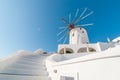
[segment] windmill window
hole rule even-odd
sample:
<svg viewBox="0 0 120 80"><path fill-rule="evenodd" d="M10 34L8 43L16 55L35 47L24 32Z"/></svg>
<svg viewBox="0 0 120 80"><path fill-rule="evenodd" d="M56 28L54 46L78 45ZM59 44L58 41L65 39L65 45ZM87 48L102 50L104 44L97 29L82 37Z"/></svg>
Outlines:
<svg viewBox="0 0 120 80"><path fill-rule="evenodd" d="M74 33L71 35L74 36Z"/></svg>
<svg viewBox="0 0 120 80"><path fill-rule="evenodd" d="M66 51L65 50L66 54L70 54L74 53L72 49L68 48L65 49ZM64 48L62 48L59 52L59 54L64 54Z"/></svg>

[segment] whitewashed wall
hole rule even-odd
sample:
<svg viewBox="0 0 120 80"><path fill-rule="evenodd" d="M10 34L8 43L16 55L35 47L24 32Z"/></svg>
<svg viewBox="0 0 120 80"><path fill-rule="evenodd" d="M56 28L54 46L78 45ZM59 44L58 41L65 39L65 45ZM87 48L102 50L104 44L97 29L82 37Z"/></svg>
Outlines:
<svg viewBox="0 0 120 80"><path fill-rule="evenodd" d="M100 52L101 51L105 50L111 47L114 47L114 44L112 43L107 43L99 42L97 43L99 48L100 48Z"/></svg>
<svg viewBox="0 0 120 80"><path fill-rule="evenodd" d="M72 77L75 79L73 80L120 80L120 46L115 47L117 48L111 48L105 51L93 54L91 54L83 56L78 55L78 57L72 58L72 59L65 55L63 55L55 54L47 58L46 63L47 70L49 74L49 78L50 76L52 80L61 80L60 78L61 76Z"/></svg>

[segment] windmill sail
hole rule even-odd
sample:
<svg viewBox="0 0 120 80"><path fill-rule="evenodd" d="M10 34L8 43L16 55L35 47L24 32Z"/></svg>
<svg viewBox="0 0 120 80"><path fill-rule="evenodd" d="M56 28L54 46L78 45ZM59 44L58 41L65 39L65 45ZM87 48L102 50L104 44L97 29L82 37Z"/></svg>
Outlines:
<svg viewBox="0 0 120 80"><path fill-rule="evenodd" d="M58 40L59 42L66 37L66 34L65 34Z"/></svg>
<svg viewBox="0 0 120 80"><path fill-rule="evenodd" d="M72 21L72 24L77 17L79 12L79 10L78 8Z"/></svg>
<svg viewBox="0 0 120 80"><path fill-rule="evenodd" d="M93 11L91 12L85 16L81 18L81 20L93 14L94 12Z"/></svg>
<svg viewBox="0 0 120 80"><path fill-rule="evenodd" d="M81 27L88 26L92 26L93 24L94 23L89 23L91 24L88 24L76 25L76 27L80 26Z"/></svg>
<svg viewBox="0 0 120 80"><path fill-rule="evenodd" d="M84 15L87 10L87 8L85 8L83 12L82 12L80 16L74 23L75 24L80 21L82 16Z"/></svg>
<svg viewBox="0 0 120 80"><path fill-rule="evenodd" d="M57 35L58 36L65 31L68 27L66 27L66 28L59 32Z"/></svg>
<svg viewBox="0 0 120 80"><path fill-rule="evenodd" d="M79 25L75 25L82 20L93 14L94 12L91 10L90 9L86 8L83 10L83 12L78 16L79 13L79 9L76 10L75 14L72 20L72 14L71 13L68 15L68 21L63 18L62 18L62 20L67 26L58 28L61 30L60 32L57 34L57 36L61 36L61 37L59 38L59 40L58 40L60 42L60 41L63 41L63 44L67 42L67 39L69 34L69 31L77 27L85 27L85 26L92 26L93 25L93 23L88 23L88 24L79 24ZM79 36L83 36L80 33ZM62 34L63 36L61 36ZM77 18L77 17L79 17ZM88 12L89 12L89 13ZM88 13L88 14L87 14ZM85 15L86 14L86 15Z"/></svg>

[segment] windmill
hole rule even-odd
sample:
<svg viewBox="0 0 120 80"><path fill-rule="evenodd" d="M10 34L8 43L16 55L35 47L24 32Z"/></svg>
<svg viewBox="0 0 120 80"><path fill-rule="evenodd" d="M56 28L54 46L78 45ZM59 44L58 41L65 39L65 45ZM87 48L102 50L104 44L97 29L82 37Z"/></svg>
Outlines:
<svg viewBox="0 0 120 80"><path fill-rule="evenodd" d="M72 17L71 17L71 14L69 14L69 16L68 16L68 21L66 19L63 18L61 19L67 26L58 28L61 30L57 35L57 37L61 36L60 38L58 39L58 42L62 41L63 42L63 44L66 43L68 36L70 34L70 31L71 31L76 28L79 27L80 28L82 27L82 28L86 26L92 26L93 25L93 23L87 23L87 24L79 24L79 25L76 24L80 23L80 22L91 15L95 12L87 8L84 8L84 9L80 15L78 15L79 14L79 9L78 8L74 16L73 19L71 19ZM83 35L81 35L81 33L79 32L79 36L84 37ZM73 33L72 35L74 35ZM88 13L87 12L88 12ZM87 13L87 14L86 13ZM62 35L62 36L61 35Z"/></svg>

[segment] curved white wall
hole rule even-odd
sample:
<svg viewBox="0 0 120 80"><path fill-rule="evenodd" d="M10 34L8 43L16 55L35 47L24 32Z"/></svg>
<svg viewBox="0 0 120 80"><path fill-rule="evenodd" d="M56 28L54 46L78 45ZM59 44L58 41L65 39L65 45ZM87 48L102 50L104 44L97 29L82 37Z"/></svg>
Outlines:
<svg viewBox="0 0 120 80"><path fill-rule="evenodd" d="M47 69L52 80L61 80L60 78L61 76L74 77L74 80L120 80L120 75L119 77L120 71L120 47L115 47L117 48L112 48L107 50L103 52L90 54L89 55L81 56L79 54L77 58L76 55L74 59L72 56L72 59L65 55L63 55L55 54L47 58L46 63ZM70 60L65 60L68 59Z"/></svg>

